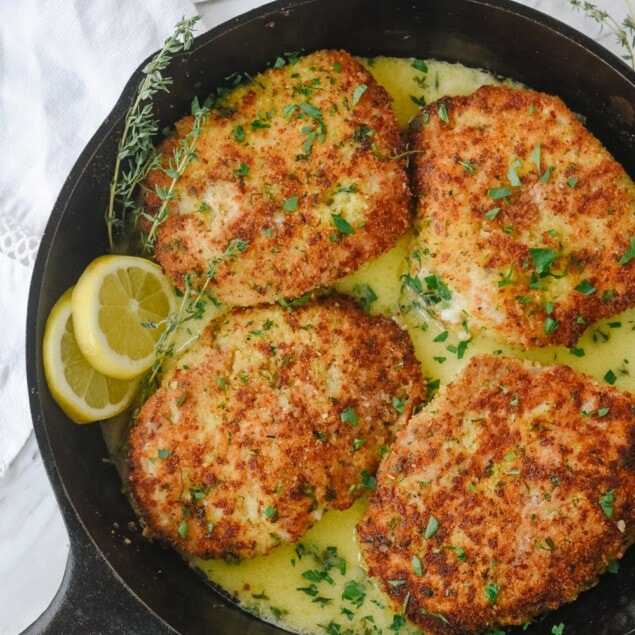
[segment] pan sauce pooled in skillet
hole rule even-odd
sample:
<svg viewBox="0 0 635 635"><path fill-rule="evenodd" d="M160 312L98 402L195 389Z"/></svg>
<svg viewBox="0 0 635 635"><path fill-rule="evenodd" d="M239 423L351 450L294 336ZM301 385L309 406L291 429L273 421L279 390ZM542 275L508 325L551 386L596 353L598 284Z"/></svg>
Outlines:
<svg viewBox="0 0 635 635"><path fill-rule="evenodd" d="M468 331L493 330L500 339L527 347L554 344L573 346L588 325L635 305L635 186L623 169L558 98L525 89L486 86L466 97L445 98L423 109L411 126L413 188L417 201L419 243L411 274L420 278L433 315L449 327Z"/></svg>
<svg viewBox="0 0 635 635"><path fill-rule="evenodd" d="M378 580L396 611L400 610L429 635L481 633L495 626L521 624L574 598L595 583L599 575L635 541L635 431L634 398L563 366L544 367L492 355L473 357L468 366L401 430L377 474L377 488L358 530L360 544L370 575Z"/></svg>
<svg viewBox="0 0 635 635"><path fill-rule="evenodd" d="M281 544L298 541L327 509L347 509L364 490L364 479L375 473L383 450L392 441L393 433L425 395L425 385L407 333L388 317L366 315L350 298L333 296L292 309L272 306L236 310L213 321L196 344L178 360L175 369L164 378L160 389L142 406L130 435L129 483L148 535L165 540L194 556L247 558L268 553Z"/></svg>
<svg viewBox="0 0 635 635"><path fill-rule="evenodd" d="M203 125L196 145L196 158L177 182L175 200L169 204L169 215L159 228L155 251L159 263L180 288L184 288L184 276L193 274L192 286L202 285L210 262L222 255L230 242L239 239L248 245L239 258L220 261L210 286L219 300L229 305L244 306L298 296L314 288L330 284L391 247L408 226L409 189L402 155L404 146L388 94L356 59L343 51L318 51L256 76L249 84L231 91L220 99ZM158 169L149 174L145 196L148 214L155 215L162 204L155 187L169 187L170 177ZM163 144L164 160L191 129L191 116L177 123L177 132Z"/></svg>

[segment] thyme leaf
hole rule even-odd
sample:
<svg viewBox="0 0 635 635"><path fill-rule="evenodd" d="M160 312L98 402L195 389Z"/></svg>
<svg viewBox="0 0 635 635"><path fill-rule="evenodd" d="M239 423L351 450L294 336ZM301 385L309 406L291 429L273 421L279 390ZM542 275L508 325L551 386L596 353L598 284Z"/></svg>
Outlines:
<svg viewBox="0 0 635 635"><path fill-rule="evenodd" d="M146 213L141 211L137 216L146 218L152 222L151 227L142 237L143 250L150 253L156 241L159 226L166 220L169 214L169 203L176 198L175 188L178 181L196 155L196 145L203 124L210 111L209 103L205 103L201 106L196 98L192 105L192 113L194 117L192 128L173 150L172 155L168 160L168 167L161 168L171 180L168 188L158 188L157 193L162 202L157 214L148 217ZM245 176L250 168L241 163L239 176Z"/></svg>
<svg viewBox="0 0 635 635"><path fill-rule="evenodd" d="M172 83L172 79L163 75L174 54L190 49L193 39L193 32L199 16L189 19L184 19L177 23L174 33L167 39L160 50L141 71L143 75L133 102L125 116L124 127L119 144L110 189L108 205L105 213L109 245L112 252L115 243L114 228L122 225L128 212L136 207L134 194L138 185L152 169L158 166L158 159L153 142L159 126L153 110L152 99L159 91L168 91Z"/></svg>
<svg viewBox="0 0 635 635"><path fill-rule="evenodd" d="M244 252L248 247L248 243L237 239L229 242L225 250L221 255L216 257L209 263L203 284L197 290L192 287L191 276L185 276L185 291L182 296L181 302L176 312L170 314L165 321L166 327L156 344L155 351L155 361L141 383L144 402L154 391L156 380L166 358L174 354L174 348L176 336L182 324L190 320L202 317L205 300L215 301L213 294L209 287L211 282L215 276L218 265L229 260L235 259L239 253Z"/></svg>
<svg viewBox="0 0 635 635"><path fill-rule="evenodd" d="M586 16L594 20L602 27L607 27L613 34L617 42L625 51L623 59L635 70L635 19L632 8L628 2L625 3L629 11L620 23L606 11L601 9L592 2L585 0L567 0L574 9L583 11Z"/></svg>

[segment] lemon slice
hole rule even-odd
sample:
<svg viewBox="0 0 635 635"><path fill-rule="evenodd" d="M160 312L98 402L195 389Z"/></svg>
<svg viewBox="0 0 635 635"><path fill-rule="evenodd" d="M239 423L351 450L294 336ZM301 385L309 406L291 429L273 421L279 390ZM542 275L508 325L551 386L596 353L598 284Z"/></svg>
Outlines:
<svg viewBox="0 0 635 635"><path fill-rule="evenodd" d="M81 275L73 291L72 300L73 321L78 345L89 363L104 375L119 379L130 379L140 375L151 366L155 359L155 349L157 341L165 328L164 320L175 309L175 297L173 289L159 266L146 259L132 256L108 255L95 259Z"/></svg>
<svg viewBox="0 0 635 635"><path fill-rule="evenodd" d="M126 409L132 401L138 388L138 381L125 381L109 378L98 372L91 366L82 354L75 339L72 314L71 288L55 304L46 322L43 341L43 359L45 376L52 396L69 418L78 423L87 423L112 417Z"/></svg>

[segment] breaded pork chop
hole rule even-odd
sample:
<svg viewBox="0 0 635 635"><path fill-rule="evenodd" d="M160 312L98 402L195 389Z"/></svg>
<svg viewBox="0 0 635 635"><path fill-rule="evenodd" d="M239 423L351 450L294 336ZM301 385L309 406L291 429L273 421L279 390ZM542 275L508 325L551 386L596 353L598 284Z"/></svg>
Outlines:
<svg viewBox="0 0 635 635"><path fill-rule="evenodd" d="M451 299L427 295L438 302L429 308L444 322L467 323L469 330L488 329L504 340L527 347L554 344L573 346L588 324L635 305L635 185L626 173L559 98L524 89L485 86L469 96L443 99L422 110L412 126L413 182L417 203L422 278L445 284Z"/></svg>
<svg viewBox="0 0 635 635"><path fill-rule="evenodd" d="M392 439L394 428L407 419L426 391L407 333L389 318L367 316L349 299L335 296L291 310L277 305L237 310L212 322L195 348L187 352L141 409L130 437L130 486L148 535L165 540L188 553L205 557L248 557L269 552L281 543L297 541L326 509L347 509L362 491L367 476L375 473L383 449Z"/></svg>
<svg viewBox="0 0 635 635"><path fill-rule="evenodd" d="M185 275L194 274L193 285L202 283L212 261L221 257L231 242L239 239L249 246L237 259L224 258L217 267L212 286L220 301L240 307L296 297L311 289L331 283L358 268L363 263L389 249L408 226L409 188L403 160L394 158L404 147L388 94L359 62L343 51L319 51L256 76L248 85L235 89L218 102L202 128L196 147L196 156L177 183L175 200L169 204L169 216L160 226L154 253L168 275L183 288ZM155 187L169 188L171 178L159 168L148 175L146 201L148 213L154 216L162 204ZM164 163L193 126L191 116L177 123L176 132L161 148Z"/></svg>
<svg viewBox="0 0 635 635"><path fill-rule="evenodd" d="M599 575L635 541L635 399L563 366L541 367L506 358L483 356L473 358L465 369L398 433L397 440L378 470L377 488L358 530L360 546L371 576L378 580L396 610L404 609L407 617L429 635L480 633L494 626L518 624L576 598L580 592L595 584Z"/></svg>

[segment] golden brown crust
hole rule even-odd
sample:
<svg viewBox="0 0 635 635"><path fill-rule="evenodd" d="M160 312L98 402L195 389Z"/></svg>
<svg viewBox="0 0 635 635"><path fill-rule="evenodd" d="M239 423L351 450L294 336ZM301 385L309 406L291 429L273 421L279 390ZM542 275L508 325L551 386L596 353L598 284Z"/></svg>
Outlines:
<svg viewBox="0 0 635 635"><path fill-rule="evenodd" d="M588 324L635 305L635 261L619 264L635 236L635 186L622 168L558 98L529 90L487 86L466 97L445 98L421 111L412 129L413 175L424 270L440 277L453 294L453 303L464 312L456 321L467 319L471 329L493 329L502 339L528 347L555 344L573 346Z"/></svg>
<svg viewBox="0 0 635 635"><path fill-rule="evenodd" d="M159 228L155 254L168 275L183 289L185 274L194 273L194 284L202 282L212 260L220 256L232 240L240 239L250 246L239 258L219 264L212 285L218 298L229 305L245 306L298 296L311 289L331 283L358 268L364 262L388 250L408 226L409 191L404 161L393 157L403 151L403 143L388 94L354 58L343 51L318 51L282 68L267 70L248 85L228 93L205 123L197 143L197 157L177 183L177 199L170 205L168 218ZM148 176L145 200L149 215L155 215L161 204L155 187L169 187L170 179L162 170L155 170ZM193 124L190 116L177 124L177 133L162 145L164 162ZM347 225L338 226L332 215L343 218Z"/></svg>
<svg viewBox="0 0 635 635"><path fill-rule="evenodd" d="M576 598L579 592L597 583L597 577L635 541L635 419L633 398L563 366L541 367L509 358L474 356L462 373L400 431L389 455L382 461L368 511L358 528L360 546L371 576L377 579L396 609L401 610L407 599L406 616L429 634L481 633L491 627L518 624Z"/></svg>
<svg viewBox="0 0 635 635"><path fill-rule="evenodd" d="M212 322L199 343L179 360L176 367L140 411L130 437L130 486L148 534L169 542L191 554L207 557L248 557L273 550L281 542L296 542L326 509L344 509L351 505L362 491L363 471L374 474L384 446L392 440L394 428L407 419L426 391L408 335L389 318L367 316L349 299L335 296L291 310L276 306L237 310Z"/></svg>

